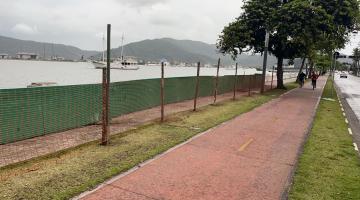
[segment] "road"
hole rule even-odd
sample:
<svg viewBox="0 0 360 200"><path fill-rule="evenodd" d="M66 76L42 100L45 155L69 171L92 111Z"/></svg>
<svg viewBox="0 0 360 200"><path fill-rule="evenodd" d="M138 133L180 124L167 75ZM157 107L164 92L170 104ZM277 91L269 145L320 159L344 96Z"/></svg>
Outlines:
<svg viewBox="0 0 360 200"><path fill-rule="evenodd" d="M359 148L360 146L360 77L356 77L351 75L348 76L348 78L340 78L338 73L335 77L335 82L337 86L338 92L344 107L346 115L349 121L351 129L352 129L353 137Z"/></svg>

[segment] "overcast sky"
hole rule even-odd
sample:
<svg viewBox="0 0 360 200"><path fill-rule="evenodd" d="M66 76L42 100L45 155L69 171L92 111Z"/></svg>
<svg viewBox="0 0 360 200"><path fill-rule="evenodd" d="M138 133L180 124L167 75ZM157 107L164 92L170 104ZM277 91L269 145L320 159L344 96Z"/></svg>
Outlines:
<svg viewBox="0 0 360 200"><path fill-rule="evenodd" d="M106 23L112 24L112 47L116 47L121 45L121 37L124 32L126 43L148 39L167 37L178 39L185 39L196 40L215 44L219 34L224 26L235 19L241 13L242 0L101 0L0 0L0 16L1 20L0 27L0 34L6 36L24 39L54 43L59 43L73 45L83 49L92 50L102 50L101 34L106 32ZM350 53L352 48L358 45L360 37L353 37L350 46L342 52Z"/></svg>

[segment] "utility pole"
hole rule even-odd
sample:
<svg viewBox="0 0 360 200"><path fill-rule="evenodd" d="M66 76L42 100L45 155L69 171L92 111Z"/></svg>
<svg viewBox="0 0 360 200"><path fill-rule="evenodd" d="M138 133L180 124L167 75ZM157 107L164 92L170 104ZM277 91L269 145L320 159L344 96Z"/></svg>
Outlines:
<svg viewBox="0 0 360 200"><path fill-rule="evenodd" d="M268 30L266 30L265 41L264 55L263 62L263 69L262 76L261 89L261 93L264 93L266 75L267 59L268 52L269 38L270 36Z"/></svg>

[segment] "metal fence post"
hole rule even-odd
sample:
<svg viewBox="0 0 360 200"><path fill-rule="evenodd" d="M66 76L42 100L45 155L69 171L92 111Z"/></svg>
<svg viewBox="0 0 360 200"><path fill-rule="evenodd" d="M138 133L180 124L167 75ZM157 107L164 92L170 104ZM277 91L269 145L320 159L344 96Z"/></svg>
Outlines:
<svg viewBox="0 0 360 200"><path fill-rule="evenodd" d="M233 93L234 91L233 96L233 100L237 99L236 98L237 83L237 79L238 67L238 63L236 63L235 73L234 78L234 89Z"/></svg>
<svg viewBox="0 0 360 200"><path fill-rule="evenodd" d="M216 103L218 91L219 74L220 62L220 57L218 60L217 71L217 73L215 81L214 97L214 102L212 103Z"/></svg>
<svg viewBox="0 0 360 200"><path fill-rule="evenodd" d="M164 120L164 100L165 102L164 97L164 62L161 62L161 75L160 90L161 106L161 122L165 121Z"/></svg>
<svg viewBox="0 0 360 200"><path fill-rule="evenodd" d="M197 101L199 90L200 72L200 62L198 62L197 67L197 76L196 81L195 92L194 103L194 107L193 111L196 111L197 107Z"/></svg>

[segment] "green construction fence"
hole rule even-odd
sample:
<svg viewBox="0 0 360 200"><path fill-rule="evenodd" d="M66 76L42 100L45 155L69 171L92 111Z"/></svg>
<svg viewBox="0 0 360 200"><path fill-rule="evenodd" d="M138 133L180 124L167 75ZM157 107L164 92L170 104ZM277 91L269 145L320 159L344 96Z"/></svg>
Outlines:
<svg viewBox="0 0 360 200"><path fill-rule="evenodd" d="M12 89L0 89L0 144L5 144L27 139L52 133L59 132L92 124L101 120L102 110L102 88L101 84L89 84L85 85L79 85L47 87ZM160 79L148 79L144 80L139 80L111 83L110 88L110 116L115 117L134 112L154 107L160 105ZM196 77L181 77L177 78L165 78L165 104L178 102L194 98ZM238 90L247 90L250 84L252 88L261 86L261 75L249 75L247 76L238 76L237 83ZM201 97L213 95L214 90L215 78L208 76L200 76L199 95ZM218 90L220 94L232 91L234 84L234 76L221 76L219 80Z"/></svg>

